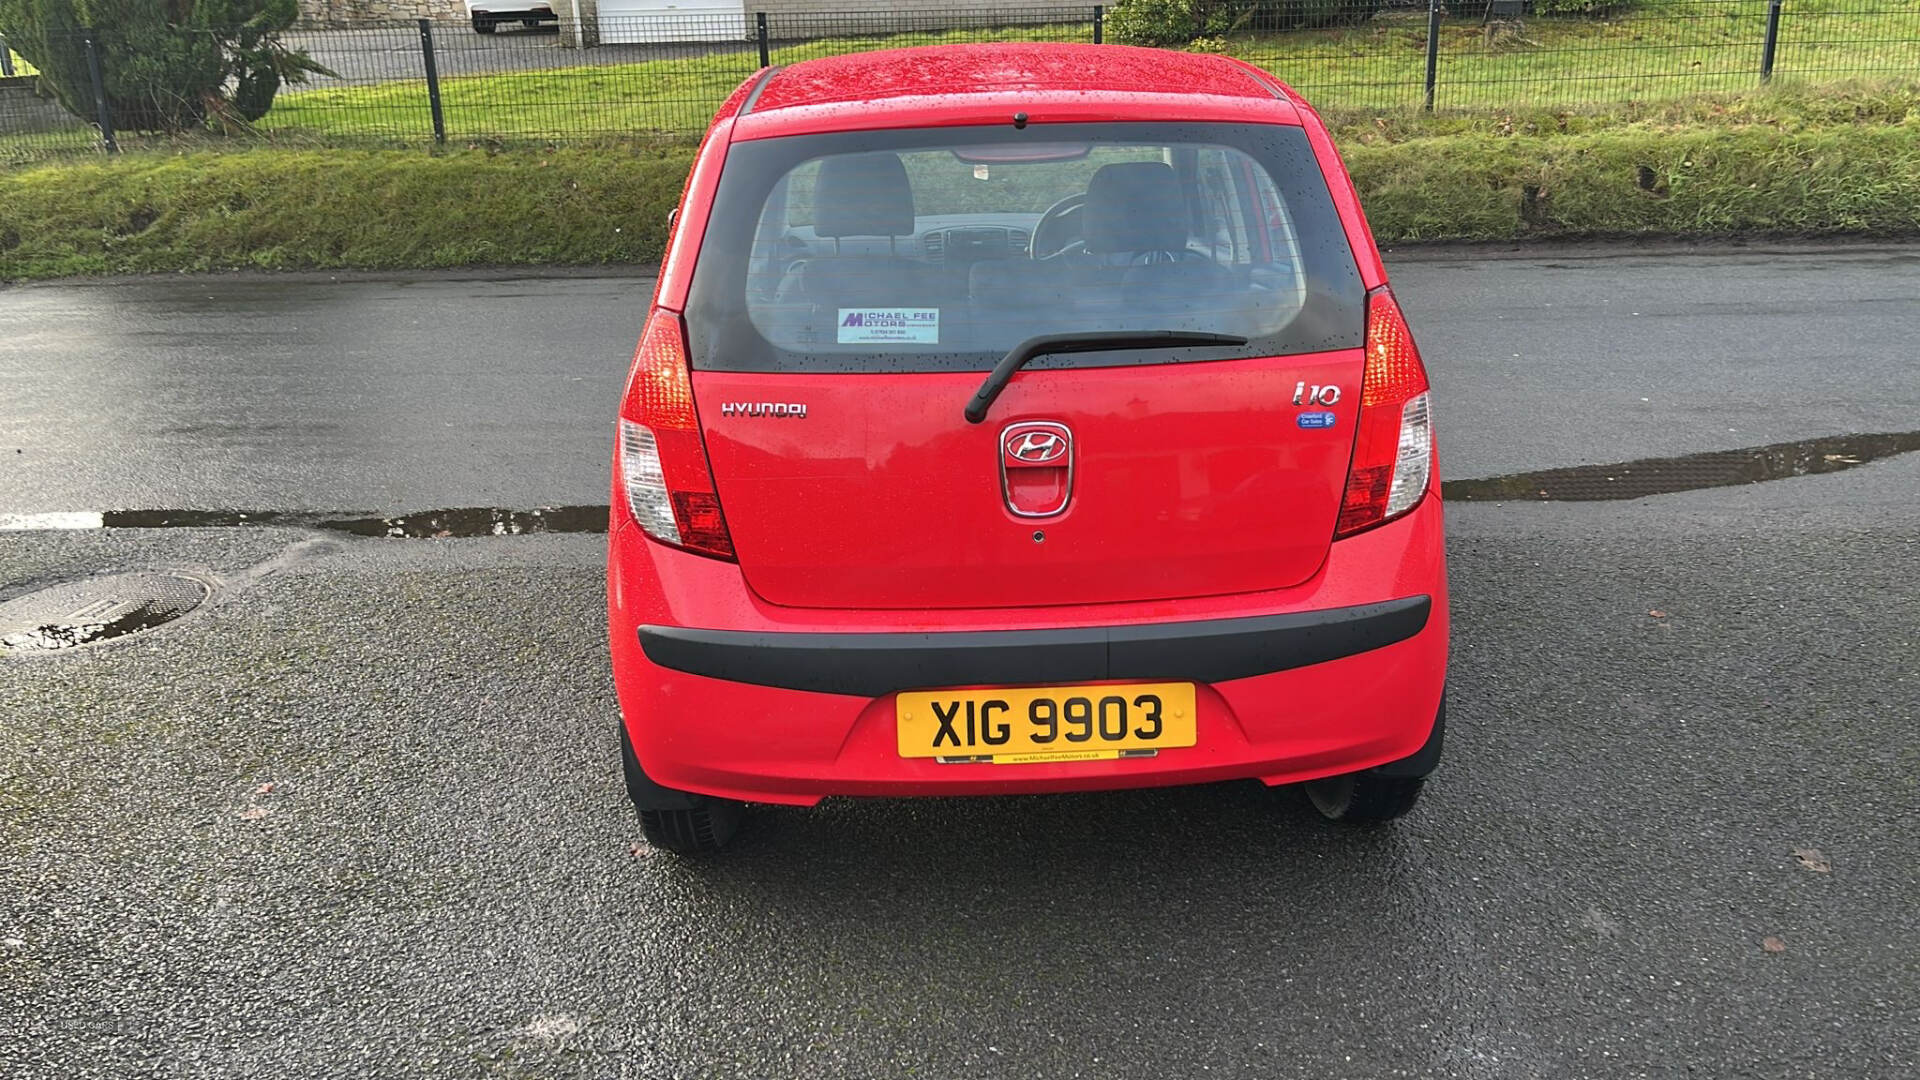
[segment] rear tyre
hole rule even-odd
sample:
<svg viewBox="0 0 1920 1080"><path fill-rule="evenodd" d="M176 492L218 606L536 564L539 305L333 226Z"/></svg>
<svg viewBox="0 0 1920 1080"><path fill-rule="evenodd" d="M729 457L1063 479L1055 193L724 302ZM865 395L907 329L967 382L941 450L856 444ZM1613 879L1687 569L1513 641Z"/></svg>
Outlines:
<svg viewBox="0 0 1920 1080"><path fill-rule="evenodd" d="M1384 823L1404 815L1414 807L1424 786L1424 778L1388 777L1364 771L1310 781L1305 786L1308 798L1318 812L1329 821L1359 825Z"/></svg>
<svg viewBox="0 0 1920 1080"><path fill-rule="evenodd" d="M481 34L493 34L496 29L496 23L491 19L475 16L472 20L472 26L475 32Z"/></svg>
<svg viewBox="0 0 1920 1080"><path fill-rule="evenodd" d="M741 814L741 804L720 800L712 800L707 804L684 810L639 810L639 818L644 836L653 846L684 856L714 854L726 849L737 830Z"/></svg>
<svg viewBox="0 0 1920 1080"><path fill-rule="evenodd" d="M1429 737L1419 750L1405 758L1370 769L1310 781L1303 785L1309 801L1329 821L1357 825L1379 824L1401 817L1415 807L1424 787L1425 779L1439 763L1444 743L1446 720L1444 693Z"/></svg>
<svg viewBox="0 0 1920 1080"><path fill-rule="evenodd" d="M699 855L716 853L725 849L735 836L744 813L744 804L664 787L646 776L622 724L619 738L622 750L624 779L629 797L637 812L643 835L653 846L681 855Z"/></svg>

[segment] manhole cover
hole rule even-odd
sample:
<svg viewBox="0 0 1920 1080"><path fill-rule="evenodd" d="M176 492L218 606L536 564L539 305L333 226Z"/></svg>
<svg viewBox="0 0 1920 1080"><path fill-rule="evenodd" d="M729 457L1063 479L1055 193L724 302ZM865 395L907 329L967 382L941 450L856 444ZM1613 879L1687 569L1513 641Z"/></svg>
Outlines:
<svg viewBox="0 0 1920 1080"><path fill-rule="evenodd" d="M177 572L132 572L61 584L0 603L0 650L27 652L51 651L72 648L147 630L184 615L203 603L211 595L211 584L200 578Z"/></svg>

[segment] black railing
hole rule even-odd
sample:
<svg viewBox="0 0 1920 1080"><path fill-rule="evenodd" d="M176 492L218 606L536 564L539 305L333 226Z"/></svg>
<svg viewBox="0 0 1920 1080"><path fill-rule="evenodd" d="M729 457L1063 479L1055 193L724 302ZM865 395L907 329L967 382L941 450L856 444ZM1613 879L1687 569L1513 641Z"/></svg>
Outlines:
<svg viewBox="0 0 1920 1080"><path fill-rule="evenodd" d="M1920 75L1920 4L1912 0L1622 0L1598 13L1559 14L1572 0L1273 0L1256 5L1200 4L1191 9L1213 13L1187 24L1154 23L1125 2L1113 5L791 13L777 11L611 18L537 25L500 24L481 33L464 21L299 26L280 35L283 45L307 54L316 69L305 80L281 85L266 109L232 110L168 98L175 88L136 82L151 65L128 63L126 49L86 31L45 48L58 53L39 78L0 78L0 164L67 152L212 136L317 145L463 143L697 136L731 89L761 66L878 48L985 41L1156 43L1229 53L1276 73L1325 110L1461 110L1594 106L1747 89L1764 82L1822 83L1855 78L1913 79ZM1 46L0 63L17 67Z"/></svg>

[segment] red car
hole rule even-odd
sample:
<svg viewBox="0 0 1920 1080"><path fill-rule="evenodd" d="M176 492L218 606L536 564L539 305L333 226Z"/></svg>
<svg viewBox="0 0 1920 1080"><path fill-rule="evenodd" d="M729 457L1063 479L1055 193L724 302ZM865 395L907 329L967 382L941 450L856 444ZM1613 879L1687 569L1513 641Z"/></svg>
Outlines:
<svg viewBox="0 0 1920 1080"><path fill-rule="evenodd" d="M1054 43L873 51L760 71L728 98L697 154L619 413L609 551L610 646L624 730L626 783L648 838L679 853L725 846L747 801L807 805L826 797L1053 792L1256 778L1270 785L1299 783L1327 818L1375 823L1407 812L1441 753L1448 633L1443 534L1426 374L1350 183L1322 122L1298 94L1260 69L1220 56Z"/></svg>

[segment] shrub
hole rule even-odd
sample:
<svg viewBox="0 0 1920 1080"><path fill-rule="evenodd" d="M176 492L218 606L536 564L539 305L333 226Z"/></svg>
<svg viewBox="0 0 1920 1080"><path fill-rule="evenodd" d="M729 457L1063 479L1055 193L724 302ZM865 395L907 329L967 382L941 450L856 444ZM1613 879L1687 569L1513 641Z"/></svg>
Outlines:
<svg viewBox="0 0 1920 1080"><path fill-rule="evenodd" d="M1157 47L1182 47L1200 37L1221 34L1231 27L1232 15L1227 3L1214 0L1122 0L1112 6L1107 15L1106 29L1114 41L1124 44Z"/></svg>
<svg viewBox="0 0 1920 1080"><path fill-rule="evenodd" d="M1107 26L1115 42L1158 47L1183 47L1198 40L1218 38L1231 33L1285 31L1354 24L1368 20L1380 9L1384 0L1120 0L1109 10Z"/></svg>
<svg viewBox="0 0 1920 1080"><path fill-rule="evenodd" d="M1535 14L1550 15L1564 14L1569 15L1602 16L1614 14L1633 6L1634 0L1533 0L1532 7Z"/></svg>
<svg viewBox="0 0 1920 1080"><path fill-rule="evenodd" d="M85 26L94 31L108 101L116 126L128 130L174 132L214 125L244 124L266 115L280 86L325 70L302 51L286 48L277 36L299 17L298 0L0 0L0 22L12 47L38 69L43 84L71 113L91 119L94 113L91 75L80 31Z"/></svg>

